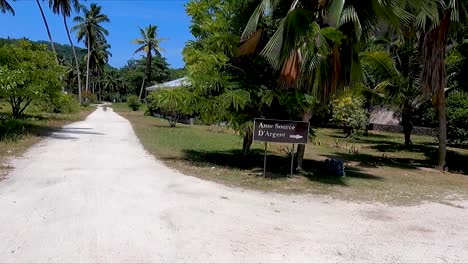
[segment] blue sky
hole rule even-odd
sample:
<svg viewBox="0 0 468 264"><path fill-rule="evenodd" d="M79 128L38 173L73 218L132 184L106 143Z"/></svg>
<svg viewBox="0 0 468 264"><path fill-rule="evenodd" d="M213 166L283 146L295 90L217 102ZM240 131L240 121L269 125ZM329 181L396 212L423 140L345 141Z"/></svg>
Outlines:
<svg viewBox="0 0 468 264"><path fill-rule="evenodd" d="M110 32L108 40L112 47L110 52L114 55L110 59L110 64L115 67L121 67L131 58L137 58L141 55L132 55L137 46L131 41L139 37L138 26L143 27L149 24L156 24L159 29L159 37L168 38L161 46L165 49L164 55L173 68L183 67L184 63L181 54L187 40L193 38L189 32L190 18L186 15L184 5L187 0L99 0L91 1L87 0L84 4L97 3L103 7L102 12L109 16L111 23L104 25ZM49 40L37 5L34 0L18 0L11 3L16 12L16 16L0 13L0 37L10 37L15 38L26 37L32 40ZM67 38L61 17L51 13L45 2L43 6L55 42L68 44ZM70 28L73 23L70 18L69 22ZM84 47L83 42L77 45Z"/></svg>

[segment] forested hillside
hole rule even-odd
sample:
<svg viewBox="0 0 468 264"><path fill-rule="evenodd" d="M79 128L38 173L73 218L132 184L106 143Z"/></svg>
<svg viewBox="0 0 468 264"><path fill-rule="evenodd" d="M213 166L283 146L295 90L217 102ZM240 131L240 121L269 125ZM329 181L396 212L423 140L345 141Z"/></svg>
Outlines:
<svg viewBox="0 0 468 264"><path fill-rule="evenodd" d="M72 61L73 59L73 52L70 45L64 44L60 44L55 42L55 47L57 52L59 56L59 58L63 58L67 60L68 61ZM17 39L13 38L0 38L0 46L2 46L5 44L12 44L16 43L21 40L28 39L26 38ZM86 49L78 47L76 47L76 51L78 56L81 58L87 53ZM39 44L45 44L50 50L50 42L48 41L31 41L31 42Z"/></svg>

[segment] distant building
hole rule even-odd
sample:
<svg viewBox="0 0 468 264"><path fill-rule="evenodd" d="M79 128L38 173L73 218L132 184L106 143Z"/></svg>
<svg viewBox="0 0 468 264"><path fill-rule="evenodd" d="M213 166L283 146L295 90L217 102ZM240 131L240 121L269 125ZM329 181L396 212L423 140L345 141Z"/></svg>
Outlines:
<svg viewBox="0 0 468 264"><path fill-rule="evenodd" d="M169 89L174 89L186 86L190 86L191 84L187 77L185 77L178 79L174 80L164 83L154 85L147 88L146 89L147 92L150 92L158 90Z"/></svg>
<svg viewBox="0 0 468 264"><path fill-rule="evenodd" d="M370 119L370 123L372 124L385 125L398 125L400 124L400 120L396 117L395 112L384 107L374 107L371 112Z"/></svg>

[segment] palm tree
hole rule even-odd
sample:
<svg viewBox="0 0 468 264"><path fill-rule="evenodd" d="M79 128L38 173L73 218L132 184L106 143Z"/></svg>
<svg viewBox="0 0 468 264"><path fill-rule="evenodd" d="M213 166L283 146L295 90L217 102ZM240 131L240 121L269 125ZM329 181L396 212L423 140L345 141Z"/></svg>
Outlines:
<svg viewBox="0 0 468 264"><path fill-rule="evenodd" d="M445 90L446 86L446 75L445 56L451 30L454 23L465 22L460 20L466 17L467 0L438 0L428 1L432 4L428 14L420 15L421 20L418 24L421 29L420 49L423 67L422 76L422 86L428 94L432 95L434 104L437 110L439 130L438 140L439 144L437 160L437 167L442 170L446 168L447 127L446 106Z"/></svg>
<svg viewBox="0 0 468 264"><path fill-rule="evenodd" d="M78 92L79 102L82 103L82 93L81 72L79 67L79 63L74 44L73 43L68 26L67 19L71 15L72 7L75 11L79 12L81 6L78 0L49 0L49 6L55 14L61 14L63 17L63 21L66 31L69 42L72 48L73 53L74 57L78 83Z"/></svg>
<svg viewBox="0 0 468 264"><path fill-rule="evenodd" d="M411 139L411 135L413 127L413 118L415 111L422 105L427 102L427 97L423 92L420 85L421 67L419 60L420 56L418 50L416 35L406 32L403 36L396 39L388 39L384 40L385 44L382 46L382 50L367 51L361 55L363 63L369 74L373 87L370 92L391 106L395 106L401 115L401 122L405 138L405 145L408 146L412 144Z"/></svg>
<svg viewBox="0 0 468 264"><path fill-rule="evenodd" d="M85 55L85 60L88 61L88 56L90 56L89 63L90 70L93 74L95 80L92 85L93 89L94 94L94 87L98 84L101 89L100 83L101 84L100 78L101 78L109 59L113 55L109 51L111 46L107 43L98 41L92 49L91 53Z"/></svg>
<svg viewBox="0 0 468 264"><path fill-rule="evenodd" d="M255 51L263 38L268 35L258 28L259 21L264 15L273 16L274 21L279 21L279 26L263 48L260 54L265 57L270 64L281 72L281 86L295 87L313 95L325 102L340 89L357 86L362 83L363 75L359 60L360 44L374 33L375 29L379 23L385 22L395 29L400 25L400 17L396 14L400 14L408 21L408 13L398 12L399 7L391 1L369 0L351 0L347 1L339 0L260 0L245 29L242 38L244 43L239 50ZM305 149L305 145L298 145L298 169L301 169ZM309 121L312 113L310 109L304 109L302 116L303 121Z"/></svg>
<svg viewBox="0 0 468 264"><path fill-rule="evenodd" d="M108 98L112 100L114 97L116 93L118 93L123 86L124 82L124 80L119 72L119 71L112 69L108 70L105 70L104 73L103 80L102 80L104 92L108 95Z"/></svg>
<svg viewBox="0 0 468 264"><path fill-rule="evenodd" d="M146 65L145 69L146 73L141 86L139 97L140 101L142 99L144 86L145 86L145 82L151 82L151 68L153 52L154 52L156 56L161 56L162 49L160 46L160 44L164 39L157 38L157 26L149 24L145 29L139 28L141 36L142 37L132 41L136 44L141 45L134 53L135 54L144 51L146 54Z"/></svg>
<svg viewBox="0 0 468 264"><path fill-rule="evenodd" d="M0 0L0 12L5 13L9 12L10 13L13 15L15 15L15 11L14 10L7 0ZM14 1L16 0L11 0Z"/></svg>
<svg viewBox="0 0 468 264"><path fill-rule="evenodd" d="M95 47L97 42L105 42L105 37L109 34L108 30L104 28L101 24L107 22L111 22L107 15L101 13L102 7L94 3L92 3L89 9L83 6L82 7L83 12L83 16L76 16L73 20L78 24L72 27L71 31L77 32L78 41L84 41L88 51L87 56L87 64L86 87L86 91L89 92L90 76L90 66L91 54L93 47Z"/></svg>
<svg viewBox="0 0 468 264"><path fill-rule="evenodd" d="M45 25L48 36L51 46L51 48L54 54L57 64L59 63L58 58L56 51L55 46L50 29L46 18L42 7L39 1L40 0L36 0L36 2L40 11L44 24Z"/></svg>

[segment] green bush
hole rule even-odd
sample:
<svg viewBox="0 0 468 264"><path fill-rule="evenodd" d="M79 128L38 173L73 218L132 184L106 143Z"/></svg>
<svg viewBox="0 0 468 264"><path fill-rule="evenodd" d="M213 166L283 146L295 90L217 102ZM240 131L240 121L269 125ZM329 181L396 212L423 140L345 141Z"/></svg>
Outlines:
<svg viewBox="0 0 468 264"><path fill-rule="evenodd" d="M97 99L96 95L89 91L83 91L82 96L82 104L85 106L90 106L88 105L93 104L97 103Z"/></svg>
<svg viewBox="0 0 468 264"><path fill-rule="evenodd" d="M20 120L16 119L2 119L0 116L0 141L8 140L12 140L14 141L20 138L20 137L23 133L25 129L24 123Z"/></svg>
<svg viewBox="0 0 468 264"><path fill-rule="evenodd" d="M134 95L132 95L127 98L127 104L129 108L133 111L138 111L140 109L141 105L141 103L138 97Z"/></svg>
<svg viewBox="0 0 468 264"><path fill-rule="evenodd" d="M350 96L344 96L333 101L333 116L332 121L338 125L343 127L348 136L354 137L358 135L357 134L365 129L369 122L369 117L365 108L364 107L364 101L362 98L358 98Z"/></svg>
<svg viewBox="0 0 468 264"><path fill-rule="evenodd" d="M158 105L157 99L154 94L155 93L151 93L146 99L147 103L147 107L146 110L145 115L152 116L153 116L161 111Z"/></svg>
<svg viewBox="0 0 468 264"><path fill-rule="evenodd" d="M48 99L46 103L46 110L49 112L55 113L70 114L79 112L80 108L79 102L75 95L69 94L59 93L53 97Z"/></svg>
<svg viewBox="0 0 468 264"><path fill-rule="evenodd" d="M164 116L165 119L167 119L171 127L175 127L177 122L182 119L187 117L193 114L194 110L194 95L182 87L177 89L165 90L161 90L153 92L148 96L147 101L147 110L148 114L153 115L156 113L159 113Z"/></svg>
<svg viewBox="0 0 468 264"><path fill-rule="evenodd" d="M468 94L461 92L456 92L449 95L447 101L447 118L448 122L447 125L447 130L448 134L447 136L449 143L455 144L459 144L468 145Z"/></svg>

